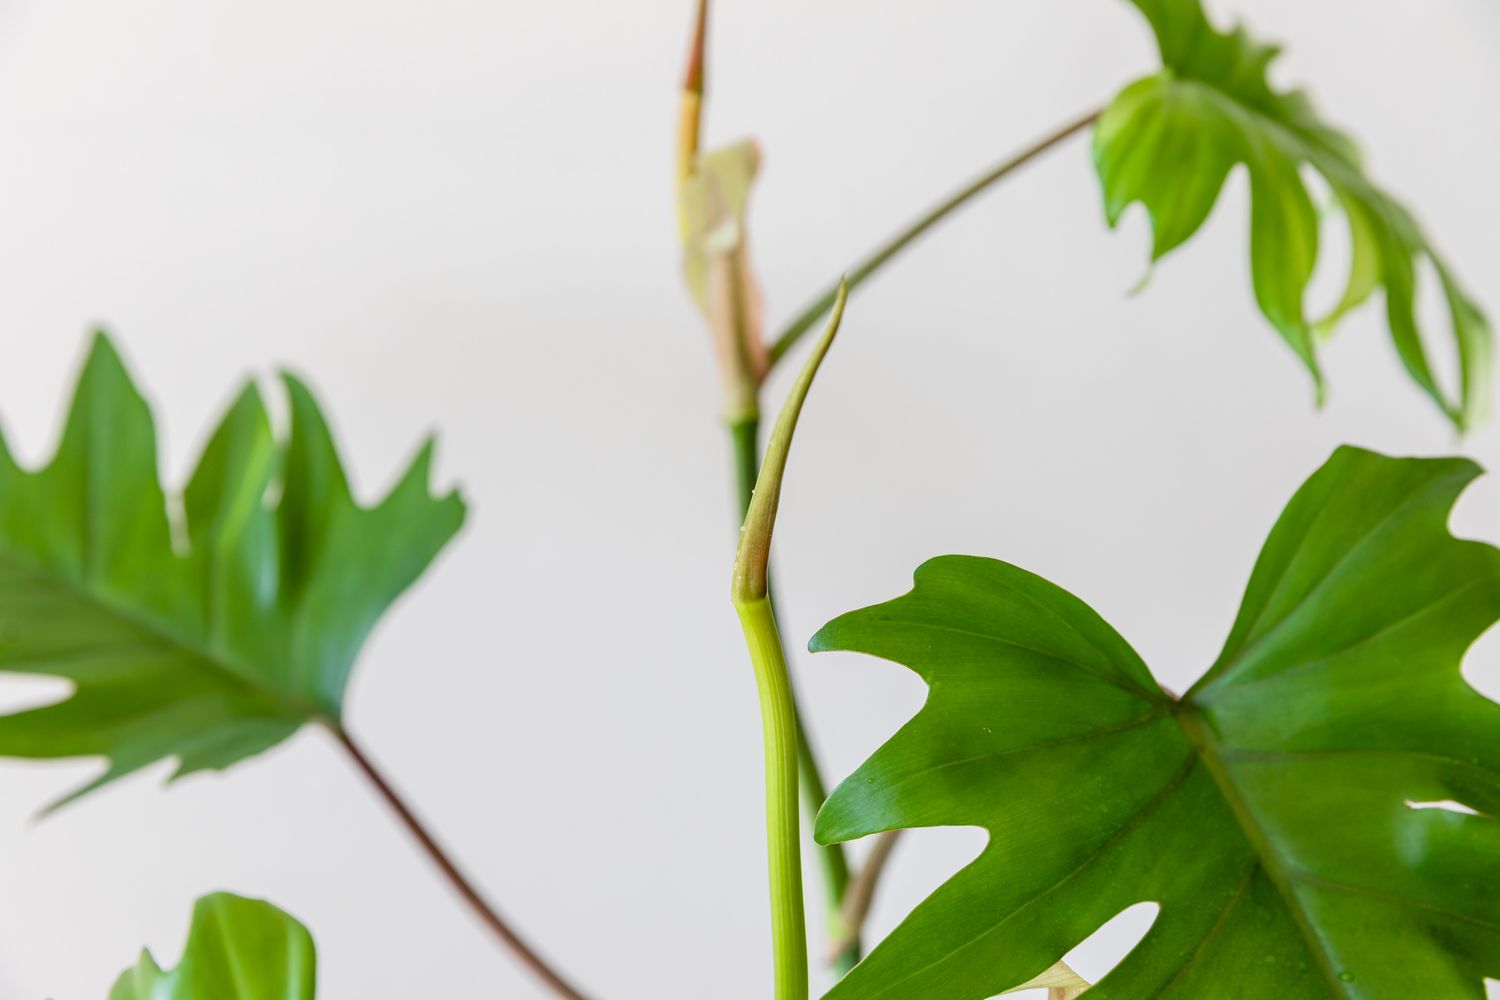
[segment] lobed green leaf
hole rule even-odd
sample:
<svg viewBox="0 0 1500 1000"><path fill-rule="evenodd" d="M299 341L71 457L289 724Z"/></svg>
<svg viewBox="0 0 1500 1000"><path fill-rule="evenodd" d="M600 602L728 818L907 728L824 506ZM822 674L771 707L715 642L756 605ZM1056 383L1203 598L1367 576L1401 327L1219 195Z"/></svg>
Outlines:
<svg viewBox="0 0 1500 1000"><path fill-rule="evenodd" d="M931 688L924 708L833 793L816 821L819 842L842 841L905 826L974 825L991 833L984 852L921 905L829 995L830 1000L990 997L1034 977L1128 906L1153 900L1161 909L1147 936L1087 996L1109 998L1484 998L1483 978L1500 970L1500 707L1472 690L1458 671L1463 651L1500 616L1500 549L1451 537L1446 526L1451 505L1479 470L1465 459L1394 459L1343 447L1295 495L1266 541L1227 643L1216 662L1180 701L1163 692L1132 648L1086 604L1038 576L996 560L948 555L923 564L906 596L837 618L812 639L813 650L853 650L895 661L917 672ZM1456 802L1467 808L1414 808Z"/></svg>
<svg viewBox="0 0 1500 1000"><path fill-rule="evenodd" d="M430 441L387 497L370 509L355 503L322 413L304 384L285 376L292 421L285 441L275 439L260 393L248 384L210 438L180 500L168 498L159 482L153 416L107 338L100 335L84 367L56 456L44 468L29 472L15 463L0 437L0 671L61 677L73 683L72 695L57 703L0 717L0 755L37 758L104 756L107 770L69 799L165 757L178 758L177 775L230 765L279 743L310 719L338 726L346 684L358 651L380 615L414 581L461 525L465 506L454 493L439 499L429 494Z"/></svg>

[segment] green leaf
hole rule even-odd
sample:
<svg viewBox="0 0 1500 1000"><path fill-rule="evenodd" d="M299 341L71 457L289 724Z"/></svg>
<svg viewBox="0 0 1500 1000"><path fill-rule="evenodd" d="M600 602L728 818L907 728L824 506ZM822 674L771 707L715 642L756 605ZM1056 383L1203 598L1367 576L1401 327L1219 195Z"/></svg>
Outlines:
<svg viewBox="0 0 1500 1000"><path fill-rule="evenodd" d="M1390 336L1411 377L1461 429L1472 425L1487 408L1492 335L1486 321L1406 209L1369 181L1354 143L1320 118L1303 92L1274 91L1267 79L1267 68L1279 50L1253 41L1241 27L1225 34L1211 26L1198 0L1131 0L1152 24L1165 68L1126 87L1103 113L1095 133L1094 154L1111 227L1133 201L1143 203L1153 224L1153 262L1189 239L1207 218L1232 166L1245 164L1251 187L1251 267L1255 296L1262 311L1307 366L1323 392L1316 351L1317 333L1330 330L1343 315L1384 287ZM1329 316L1310 320L1304 298L1318 252L1318 212L1299 172L1305 165L1325 179L1348 221L1353 258L1344 296ZM1449 311L1460 372L1457 394L1450 400L1434 377L1416 319L1417 264L1430 259L1439 277Z"/></svg>
<svg viewBox="0 0 1500 1000"><path fill-rule="evenodd" d="M370 509L354 502L324 419L305 385L286 375L291 417L288 439L277 442L258 391L248 384L218 424L178 504L159 485L153 417L106 337L100 335L84 367L60 445L51 463L33 473L17 466L0 437L0 671L61 677L73 682L73 693L61 702L0 717L0 755L36 758L105 756L107 770L67 800L163 758L178 758L176 775L228 766L284 740L307 720L339 726L344 690L358 650L379 617L459 529L465 509L455 493L437 500L429 493L430 441L386 498Z"/></svg>
<svg viewBox="0 0 1500 1000"><path fill-rule="evenodd" d="M165 973L144 949L136 965L121 974L110 993L110 1000L311 1000L315 996L316 960L312 936L298 921L268 902L218 892L197 900L186 946L178 967Z"/></svg>
<svg viewBox="0 0 1500 1000"><path fill-rule="evenodd" d="M984 853L926 900L830 995L837 1000L989 997L1036 975L1129 905L1154 900L1161 910L1147 935L1088 998L1483 998L1482 977L1500 974L1500 706L1475 693L1458 671L1465 648L1500 615L1500 549L1451 537L1445 526L1451 505L1479 470L1465 459L1394 459L1343 447L1294 496L1263 548L1229 639L1214 666L1180 701L1165 693L1127 642L1079 599L1027 571L990 559L948 556L923 564L910 594L836 619L812 639L813 650L856 650L904 664L931 688L923 710L835 791L816 821L820 842L843 841L894 828L969 825L991 832ZM1452 801L1477 810L1477 815L1411 805Z"/></svg>

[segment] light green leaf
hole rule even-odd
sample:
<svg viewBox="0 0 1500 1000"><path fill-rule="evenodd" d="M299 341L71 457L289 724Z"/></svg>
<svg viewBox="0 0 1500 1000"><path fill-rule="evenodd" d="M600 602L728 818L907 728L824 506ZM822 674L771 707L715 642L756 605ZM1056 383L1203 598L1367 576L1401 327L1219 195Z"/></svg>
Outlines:
<svg viewBox="0 0 1500 1000"><path fill-rule="evenodd" d="M762 296L750 259L747 228L748 201L760 166L759 147L749 139L700 155L680 187L680 214L683 224L685 280L711 331L726 402L726 417L732 422L758 412L758 390L770 365L765 340Z"/></svg>
<svg viewBox="0 0 1500 1000"><path fill-rule="evenodd" d="M74 684L70 698L0 718L0 755L37 758L105 756L107 770L69 799L165 757L178 758L177 775L234 764L283 740L307 720L339 725L344 690L358 650L379 617L459 529L465 508L454 493L438 500L429 493L430 441L384 501L363 509L353 499L322 414L305 386L286 376L292 423L286 442L276 441L258 391L247 385L213 434L178 504L159 486L153 417L106 337L100 335L87 358L58 451L48 466L32 473L16 465L0 437L0 671L63 677Z"/></svg>
<svg viewBox="0 0 1500 1000"><path fill-rule="evenodd" d="M695 160L694 168L684 180L679 198L683 225L685 279L693 297L705 314L710 312L712 261L740 252L747 244L747 217L749 201L760 167L760 152L753 140L744 140L703 154Z"/></svg>
<svg viewBox="0 0 1500 1000"><path fill-rule="evenodd" d="M1461 429L1472 425L1487 408L1492 334L1487 323L1406 209L1368 180L1353 142L1319 118L1304 93L1274 91L1265 74L1278 49L1255 42L1240 28L1225 34L1211 26L1198 0L1131 0L1149 20L1159 44L1164 70L1127 86L1104 112L1095 131L1094 156L1102 184L1107 218L1113 227L1131 202L1143 203L1153 225L1152 260L1157 260L1191 237L1205 221L1232 166L1247 166L1251 190L1251 271L1259 308L1323 385L1316 355L1316 333L1329 331L1343 315L1384 287L1390 337L1411 377ZM1348 220L1353 256L1345 293L1330 315L1318 321L1307 317L1305 295L1318 252L1318 213L1298 171L1310 166L1328 183ZM1444 291L1460 370L1458 393L1449 399L1434 377L1416 320L1417 265L1424 257L1434 265Z"/></svg>
<svg viewBox="0 0 1500 1000"><path fill-rule="evenodd" d="M308 931L298 921L268 902L217 892L196 901L186 946L179 965L169 973L161 970L148 951L143 951L136 965L122 973L110 993L110 1000L311 1000L315 997L316 963L314 943Z"/></svg>
<svg viewBox="0 0 1500 1000"><path fill-rule="evenodd" d="M1001 561L948 555L923 564L908 595L835 619L813 638L813 650L856 650L906 665L930 685L924 709L834 792L816 822L820 842L843 841L894 828L972 825L991 833L982 855L928 898L829 996L831 1000L990 997L1034 976L1133 903L1155 901L1161 909L1147 936L1087 996L1093 1000L1167 998L1232 1000L1433 997L1482 999L1484 976L1500 976L1500 707L1468 687L1458 668L1463 651L1500 616L1500 550L1447 533L1450 506L1479 470L1460 459L1394 459L1344 447L1300 489L1274 527L1253 572L1238 618L1218 661L1180 701L1163 692L1132 648L1082 601L1042 579ZM1412 804L1459 802L1478 814Z"/></svg>
<svg viewBox="0 0 1500 1000"><path fill-rule="evenodd" d="M1051 991L1057 991L1067 998L1081 996L1091 985L1064 962L1060 961L1039 975L1005 992L1006 994L1038 989L1047 989Z"/></svg>

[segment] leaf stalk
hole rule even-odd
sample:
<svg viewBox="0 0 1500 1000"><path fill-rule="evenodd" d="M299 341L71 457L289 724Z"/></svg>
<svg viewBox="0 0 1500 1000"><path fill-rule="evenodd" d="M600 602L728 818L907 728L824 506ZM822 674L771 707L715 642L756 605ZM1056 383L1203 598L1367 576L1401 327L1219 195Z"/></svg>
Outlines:
<svg viewBox="0 0 1500 1000"><path fill-rule="evenodd" d="M766 820L774 965L774 997L778 1000L808 1000L807 944L802 887L798 789L796 709L792 699L789 675L773 609L765 596L736 604L756 678L762 719L765 761Z"/></svg>
<svg viewBox="0 0 1500 1000"><path fill-rule="evenodd" d="M698 0L688 56L679 98L678 139L676 165L676 181L679 191L693 172L701 144L702 113L705 89L705 57L708 11L708 0ZM685 235L687 223L679 204L679 228Z"/></svg>
<svg viewBox="0 0 1500 1000"><path fill-rule="evenodd" d="M741 622L759 692L765 756L766 818L776 1000L808 1000L808 963L801 869L798 756L802 745L788 667L769 593L769 552L791 440L811 383L839 328L847 291L841 286L829 323L814 352L791 389L773 431L750 498L732 574L731 597Z"/></svg>
<svg viewBox="0 0 1500 1000"><path fill-rule="evenodd" d="M872 849L847 887L839 908L839 922L844 931L842 936L833 937L830 952L831 961L836 965L852 951L857 961L861 946L860 935L874 898L876 886L900 837L901 829L886 831L876 836Z"/></svg>
<svg viewBox="0 0 1500 1000"><path fill-rule="evenodd" d="M329 723L328 728L359 770L486 928L508 948L524 966L563 1000L588 1000L585 996L556 970L519 935L440 844L391 783L342 726Z"/></svg>
<svg viewBox="0 0 1500 1000"><path fill-rule="evenodd" d="M844 844L817 845L816 852L824 888L827 938L838 944L831 951L831 967L841 979L861 957L860 926L846 921L844 900L852 879ZM730 422L729 427L739 499L738 517L742 520L749 508L760 466L759 412L746 415ZM799 795L805 817L810 823L828 796L816 754L797 709ZM768 585L767 598L774 616L777 604L774 584L772 580ZM793 682L792 693L794 708L800 703Z"/></svg>
<svg viewBox="0 0 1500 1000"><path fill-rule="evenodd" d="M893 235L850 269L843 281L851 291L860 286L927 231L974 198L1032 160L1092 125L1104 111L1099 107L1067 123L973 179ZM807 305L778 335L769 349L769 363L773 366L832 308L838 294L838 285L829 288Z"/></svg>

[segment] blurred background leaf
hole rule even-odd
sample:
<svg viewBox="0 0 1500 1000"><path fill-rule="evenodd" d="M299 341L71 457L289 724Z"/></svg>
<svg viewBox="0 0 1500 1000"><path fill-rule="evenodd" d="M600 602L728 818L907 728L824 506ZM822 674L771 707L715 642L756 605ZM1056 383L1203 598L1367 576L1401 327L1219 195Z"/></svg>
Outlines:
<svg viewBox="0 0 1500 1000"><path fill-rule="evenodd" d="M298 921L268 902L217 892L199 899L195 905L188 938L179 964L169 972L161 970L149 951L143 950L137 964L120 975L110 994L110 1000L314 1000L316 979L316 957L312 936Z"/></svg>
<svg viewBox="0 0 1500 1000"><path fill-rule="evenodd" d="M60 445L53 460L37 472L20 468L0 440L0 671L56 676L74 683L66 700L0 717L0 755L38 758L104 756L108 768L69 799L162 758L177 757L177 775L234 764L279 742L311 719L339 728L344 690L358 650L381 614L420 574L462 524L465 506L455 493L436 499L427 489L433 446L428 442L387 497L369 509L355 503L322 411L301 381L286 375L292 425L285 441L276 440L259 393L252 384L241 392L209 440L181 498L166 496L158 479L155 431L150 411L106 336L98 336L84 366Z"/></svg>
<svg viewBox="0 0 1500 1000"><path fill-rule="evenodd" d="M1164 69L1127 86L1102 113L1094 135L1094 153L1109 223L1115 226L1130 203L1141 202L1153 227L1153 263L1189 239L1205 222L1232 167L1241 163L1248 169L1251 193L1251 270L1258 307L1312 372L1321 398L1323 377L1317 359L1317 335L1329 332L1346 313L1383 288L1390 337L1409 374L1461 430L1469 427L1487 411L1492 334L1484 317L1406 209L1369 180L1354 142L1320 118L1303 92L1274 90L1266 74L1279 49L1256 42L1241 28L1222 33L1209 22L1199 0L1131 0L1152 24ZM1325 318L1309 318L1305 298L1319 251L1319 214L1299 171L1306 165L1326 180L1347 220L1352 247L1350 271L1342 298ZM1436 379L1419 328L1417 314L1418 265L1426 259L1435 268L1446 302L1459 372L1457 390L1447 394Z"/></svg>

